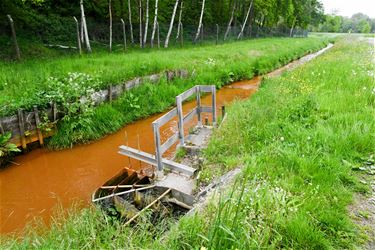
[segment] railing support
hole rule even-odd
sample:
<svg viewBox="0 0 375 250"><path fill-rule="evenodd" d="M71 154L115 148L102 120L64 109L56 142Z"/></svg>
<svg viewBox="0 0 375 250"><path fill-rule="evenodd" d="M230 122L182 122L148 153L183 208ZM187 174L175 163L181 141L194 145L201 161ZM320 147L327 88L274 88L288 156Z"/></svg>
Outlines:
<svg viewBox="0 0 375 250"><path fill-rule="evenodd" d="M161 150L160 135L160 131L159 124L155 122L154 121L152 125L153 127L154 136L155 150L155 157L157 164L157 178L162 178L163 174L163 167Z"/></svg>
<svg viewBox="0 0 375 250"><path fill-rule="evenodd" d="M200 87L198 86L196 86L196 95L197 109L198 125L198 126L202 126L201 109L201 104Z"/></svg>
<svg viewBox="0 0 375 250"><path fill-rule="evenodd" d="M216 126L217 119L216 108L216 86L214 85L212 85L212 112L213 126Z"/></svg>
<svg viewBox="0 0 375 250"><path fill-rule="evenodd" d="M177 96L176 99L177 108L178 118L178 124L179 134L180 144L181 146L185 145L184 134L184 125L183 118L182 101L181 96Z"/></svg>

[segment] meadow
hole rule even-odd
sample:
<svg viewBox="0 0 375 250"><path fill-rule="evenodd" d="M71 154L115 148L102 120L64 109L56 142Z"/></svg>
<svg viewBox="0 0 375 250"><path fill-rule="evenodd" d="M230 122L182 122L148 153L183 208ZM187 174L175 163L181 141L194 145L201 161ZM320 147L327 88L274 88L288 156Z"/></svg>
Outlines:
<svg viewBox="0 0 375 250"><path fill-rule="evenodd" d="M359 248L367 238L362 228L354 223L347 208L356 193L367 194L370 190L368 184L359 181L358 173L353 171L370 159L375 147L375 121L374 117L375 97L373 51L368 43L355 38L346 37L338 40L334 48L311 62L279 77L264 80L259 91L248 100L239 101L228 107L228 118L221 128L216 131L204 153L205 157L201 181L208 181L234 168L241 167L242 171L235 181L223 191L212 197L205 210L183 218L179 221L166 220L161 224L153 226L146 214L135 227L128 227L93 208L72 211L55 219L48 230L29 230L22 239L2 238L1 248L26 249L110 249L115 248L138 249L276 249L284 248L303 249L326 249Z"/></svg>

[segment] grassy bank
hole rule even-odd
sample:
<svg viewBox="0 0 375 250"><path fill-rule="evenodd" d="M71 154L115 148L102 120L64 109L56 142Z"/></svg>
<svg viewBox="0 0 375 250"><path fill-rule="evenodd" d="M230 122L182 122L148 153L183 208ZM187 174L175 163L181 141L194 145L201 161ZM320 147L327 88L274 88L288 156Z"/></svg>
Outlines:
<svg viewBox="0 0 375 250"><path fill-rule="evenodd" d="M65 218L57 219L46 233L30 233L20 240L2 238L1 248L24 249L28 248L61 249L111 249L116 248L139 249L223 249L291 248L298 249L327 249L354 248L366 238L348 215L347 207L355 192L368 193L367 184L360 183L353 171L374 153L375 143L375 121L374 117L375 97L372 58L374 53L368 44L357 40L342 40L326 54L282 77L266 80L260 89L251 99L235 103L228 110L229 117L221 130L216 132L205 154L207 159L201 177L208 180L240 165L243 169L236 182L223 193L213 198L205 211L182 219L167 234L163 233L171 221L166 220L164 225L153 226L145 216L139 224L133 228L127 227L91 208L76 212Z"/></svg>
<svg viewBox="0 0 375 250"><path fill-rule="evenodd" d="M268 72L308 53L324 47L329 41L323 38L293 39L263 39L213 46L185 49L175 49L164 51L140 52L123 55L118 54L110 56L106 55L81 58L74 60L62 59L54 62L60 66L55 65L56 73L43 63L36 68L35 74L28 75L34 69L26 70L26 64L14 65L23 69L17 79L26 78L13 91L3 90L7 96L6 100L18 100L23 103L4 105L6 112L21 106L27 109L36 102L46 107L50 101L55 100L62 106L68 115L58 124L58 131L48 143L49 147L55 149L67 148L75 144L81 144L98 139L109 133L115 132L124 125L133 121L165 110L175 103L175 95L197 84L216 84L219 88L226 83L240 79L251 79L254 75ZM193 78L175 80L172 84L163 79L158 85L147 84L125 94L111 104L105 104L95 108L89 105L83 105L77 101L79 96L87 95L111 82L120 82L134 76L145 75L163 70L163 69L186 68L191 72L195 72ZM46 77L50 74L57 75L40 84L35 84L35 77ZM15 90L20 87L26 88L30 87L36 94L30 94L27 90L22 93L22 98L17 95L21 93ZM71 74L67 77L62 76L77 65L81 74ZM76 105L68 105L69 101ZM81 110L87 110L82 114ZM100 70L100 75L96 70Z"/></svg>
<svg viewBox="0 0 375 250"><path fill-rule="evenodd" d="M181 49L135 51L128 53L116 53L112 54L104 53L80 56L68 56L49 60L43 59L27 60L20 63L0 62L0 115L14 114L17 108L31 109L33 105L45 106L54 97L54 89L50 88L51 78L63 79L69 77L69 72L77 72L86 74L97 81L92 87L96 89L104 88L111 84L120 83L131 78L161 72L167 69L178 69L185 68L191 71L195 70L197 75L197 82L215 82L219 85L229 80L233 73L236 78L242 78L266 71L281 65L306 53L321 48L324 38L293 39L284 38L262 39L236 42L215 46L204 46Z"/></svg>

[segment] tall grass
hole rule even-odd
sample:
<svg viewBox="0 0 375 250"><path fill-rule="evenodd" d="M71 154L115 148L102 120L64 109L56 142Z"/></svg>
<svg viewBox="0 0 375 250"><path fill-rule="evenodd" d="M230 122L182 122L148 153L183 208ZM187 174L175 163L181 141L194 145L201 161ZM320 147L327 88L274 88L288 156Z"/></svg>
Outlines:
<svg viewBox="0 0 375 250"><path fill-rule="evenodd" d="M352 166L360 166L375 150L375 90L371 58L374 54L369 45L357 40L340 40L335 47L324 55L290 73L285 74L279 78L266 80L260 89L250 100L236 102L228 111L228 118L221 130L216 132L205 153L207 160L202 170L211 178L236 166L243 166L243 170L235 183L213 197L205 210L192 216L182 218L167 234L163 231L170 226L170 220L163 225L152 226L146 218L134 228L124 227L121 223L112 220L94 209L84 209L52 224L51 229L41 234L30 233L18 241L13 238L2 238L1 248L27 249L31 248L54 249L111 249L115 248L136 249L250 249L264 248L269 249L331 249L356 248L365 237L349 217L347 207L355 192L367 192L369 187L359 182Z"/></svg>

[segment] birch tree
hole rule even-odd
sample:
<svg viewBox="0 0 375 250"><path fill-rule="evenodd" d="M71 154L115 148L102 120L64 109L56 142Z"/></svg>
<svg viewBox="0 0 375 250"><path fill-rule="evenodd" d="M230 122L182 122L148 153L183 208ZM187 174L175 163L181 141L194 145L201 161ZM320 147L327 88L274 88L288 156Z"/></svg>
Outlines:
<svg viewBox="0 0 375 250"><path fill-rule="evenodd" d="M91 53L91 48L88 34L86 21L85 16L83 2L83 0L80 1L81 13L81 17L83 24L82 23L83 27L84 39L85 41L87 50Z"/></svg>
<svg viewBox="0 0 375 250"><path fill-rule="evenodd" d="M134 44L134 40L133 29L132 20L131 5L131 0L128 0L128 9L129 19L130 33L131 43Z"/></svg>
<svg viewBox="0 0 375 250"><path fill-rule="evenodd" d="M143 44L145 45L147 41L148 30L149 20L149 0L147 0L146 3L146 17L145 28L144 37Z"/></svg>
<svg viewBox="0 0 375 250"><path fill-rule="evenodd" d="M179 38L181 30L182 20L183 4L183 0L181 0L180 7L179 18L178 23L178 27L177 31L176 40Z"/></svg>
<svg viewBox="0 0 375 250"><path fill-rule="evenodd" d="M158 12L158 0L155 0L155 12L154 17L153 28L151 38L151 47L153 47L155 35L156 30L157 26Z"/></svg>
<svg viewBox="0 0 375 250"><path fill-rule="evenodd" d="M109 17L110 21L109 26L109 34L110 32L109 37L110 35L109 40L109 51L112 52L112 24L113 26L112 19L112 2L113 1L109 0Z"/></svg>
<svg viewBox="0 0 375 250"><path fill-rule="evenodd" d="M201 32L203 18L205 5L205 0L203 0L202 5L201 13L200 15L200 19L197 32L194 40L194 42L195 44L198 39Z"/></svg>
<svg viewBox="0 0 375 250"><path fill-rule="evenodd" d="M224 37L224 41L226 40L229 34L233 20L235 11L236 9L236 1L234 1L233 4L231 15L230 19L228 23L228 24Z"/></svg>
<svg viewBox="0 0 375 250"><path fill-rule="evenodd" d="M246 26L246 24L248 20L249 15L253 4L253 0L251 0L250 5L246 14L246 15L243 25L241 26L241 30L237 38L239 40L241 38L242 38L244 30Z"/></svg>
<svg viewBox="0 0 375 250"><path fill-rule="evenodd" d="M139 37L140 47L143 48L143 33L142 28L143 24L142 19L142 0L139 0Z"/></svg>
<svg viewBox="0 0 375 250"><path fill-rule="evenodd" d="M169 44L169 40L172 32L174 21L177 9L179 1L180 0L176 0L173 11L171 20L167 36L166 38L164 47L167 48L168 48Z"/></svg>

